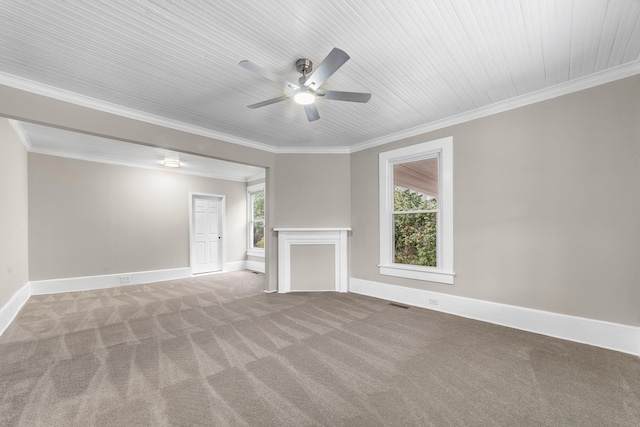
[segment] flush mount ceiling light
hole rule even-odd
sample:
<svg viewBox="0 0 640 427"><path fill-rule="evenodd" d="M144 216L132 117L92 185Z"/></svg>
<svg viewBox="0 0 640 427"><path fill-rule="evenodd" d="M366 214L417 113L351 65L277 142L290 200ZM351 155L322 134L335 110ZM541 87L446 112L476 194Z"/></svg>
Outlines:
<svg viewBox="0 0 640 427"><path fill-rule="evenodd" d="M179 168L181 165L180 161L178 156L165 156L163 163L165 167L175 168Z"/></svg>

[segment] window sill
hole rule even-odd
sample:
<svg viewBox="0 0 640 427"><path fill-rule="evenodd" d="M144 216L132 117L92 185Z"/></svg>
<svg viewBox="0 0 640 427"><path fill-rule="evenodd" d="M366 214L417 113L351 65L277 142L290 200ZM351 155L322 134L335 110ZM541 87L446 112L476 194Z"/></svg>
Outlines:
<svg viewBox="0 0 640 427"><path fill-rule="evenodd" d="M418 280L442 283L453 285L455 273L431 269L423 267L397 264L393 264L391 265L379 265L379 273L385 275Z"/></svg>
<svg viewBox="0 0 640 427"><path fill-rule="evenodd" d="M264 258L265 257L265 253L264 249L251 249L247 250L247 255L250 256L256 257L260 257Z"/></svg>

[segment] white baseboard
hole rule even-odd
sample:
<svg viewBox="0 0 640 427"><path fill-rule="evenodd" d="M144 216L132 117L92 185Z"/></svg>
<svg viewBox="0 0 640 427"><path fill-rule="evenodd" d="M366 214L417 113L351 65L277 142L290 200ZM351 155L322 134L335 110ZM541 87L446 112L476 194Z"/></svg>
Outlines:
<svg viewBox="0 0 640 427"><path fill-rule="evenodd" d="M640 327L602 321L509 305L404 287L350 277L349 292L355 293L434 310L545 335L600 347L640 356Z"/></svg>
<svg viewBox="0 0 640 427"><path fill-rule="evenodd" d="M18 290L4 306L0 307L0 336L4 332L14 319L31 294L31 286L28 281L23 287Z"/></svg>
<svg viewBox="0 0 640 427"><path fill-rule="evenodd" d="M246 264L246 269L262 273L265 273L265 264L264 262L248 260L247 262L246 260L247 266Z"/></svg>
<svg viewBox="0 0 640 427"><path fill-rule="evenodd" d="M110 288L120 286L135 285L156 282L179 279L191 277L191 267L182 268L136 272L91 276L66 278L34 281L31 282L31 295L60 293ZM224 269L220 272L237 271L247 269L247 261L239 261L224 263Z"/></svg>
<svg viewBox="0 0 640 427"><path fill-rule="evenodd" d="M34 281L31 282L31 294L33 295L58 293L100 289L131 285L143 284L147 283L185 278L191 276L191 268L177 268L173 269L125 273L95 276L90 276Z"/></svg>
<svg viewBox="0 0 640 427"><path fill-rule="evenodd" d="M247 269L247 262L248 261L244 260L242 261L230 262L226 262L224 265L222 273L223 272L238 271Z"/></svg>

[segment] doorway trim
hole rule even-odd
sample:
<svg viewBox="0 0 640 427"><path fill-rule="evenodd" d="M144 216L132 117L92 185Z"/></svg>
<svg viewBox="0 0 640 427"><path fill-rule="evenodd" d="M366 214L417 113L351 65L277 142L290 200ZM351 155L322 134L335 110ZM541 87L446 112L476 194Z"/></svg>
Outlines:
<svg viewBox="0 0 640 427"><path fill-rule="evenodd" d="M221 213L220 220L221 234L220 261L221 271L225 271L226 251L226 196L227 195L195 192L190 192L189 195L189 266L192 276L194 275L193 270L195 261L194 238L194 228L193 205L195 197L219 198L221 201ZM207 273L197 273L200 274L209 274Z"/></svg>

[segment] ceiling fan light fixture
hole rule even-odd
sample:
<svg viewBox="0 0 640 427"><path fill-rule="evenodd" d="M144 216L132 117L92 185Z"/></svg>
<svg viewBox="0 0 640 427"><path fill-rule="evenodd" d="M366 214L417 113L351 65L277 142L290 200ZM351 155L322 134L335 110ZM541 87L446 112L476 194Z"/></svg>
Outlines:
<svg viewBox="0 0 640 427"><path fill-rule="evenodd" d="M303 105L307 105L311 104L315 102L315 97L311 92L307 91L302 91L297 93L294 97L294 101L298 104Z"/></svg>

